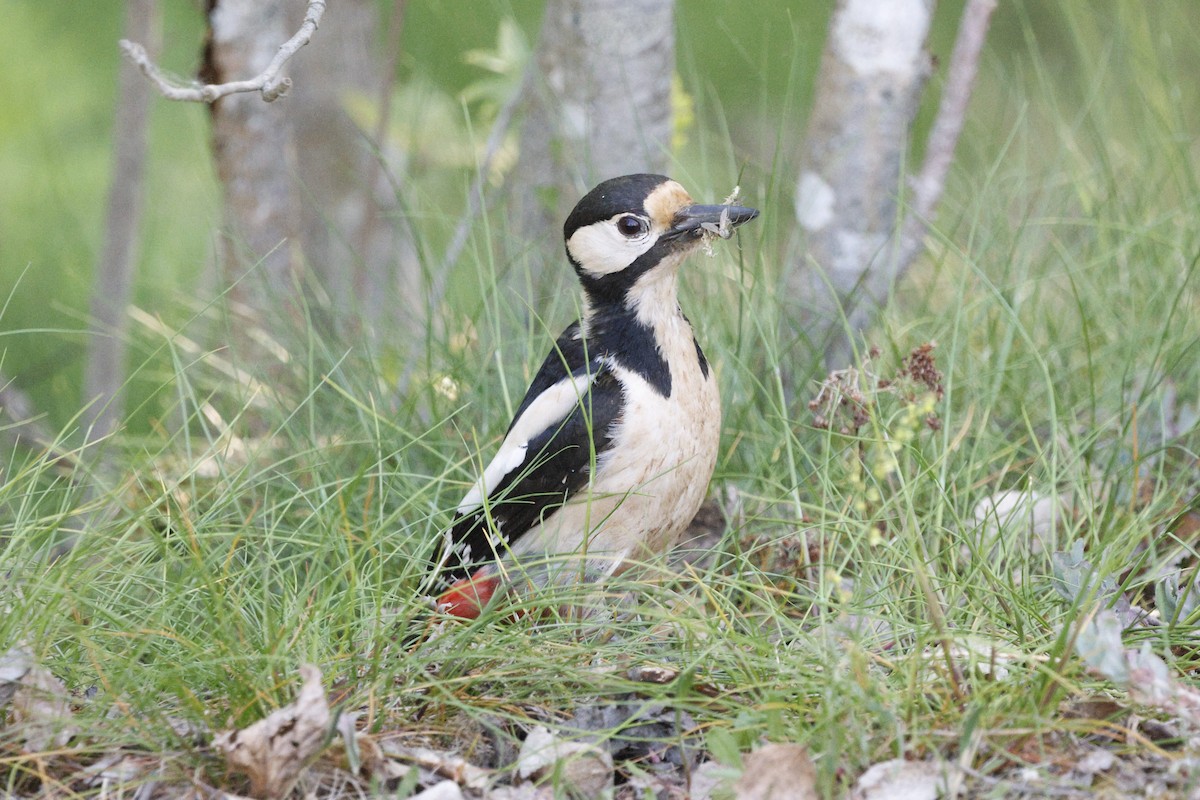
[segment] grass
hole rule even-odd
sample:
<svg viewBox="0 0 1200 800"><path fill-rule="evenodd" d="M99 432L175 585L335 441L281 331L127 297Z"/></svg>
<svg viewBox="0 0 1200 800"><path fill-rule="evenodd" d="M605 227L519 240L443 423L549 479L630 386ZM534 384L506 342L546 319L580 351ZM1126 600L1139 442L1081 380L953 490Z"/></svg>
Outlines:
<svg viewBox="0 0 1200 800"><path fill-rule="evenodd" d="M1036 53L993 59L981 88L929 255L908 278L862 348L864 421L845 433L815 426L807 405L823 378L774 334L779 308L772 287L789 246L790 172L756 174L752 165L742 189L768 213L713 261L698 259L685 279L685 304L719 373L725 408L722 452L712 490L729 521L712 557L680 571L650 565L651 579L607 583L601 619L576 619L557 612L575 589L517 601L533 612L511 620L511 608L475 622L445 625L434 641L411 646L428 624L426 559L481 458L486 458L557 327L571 314L569 297L538 307L539 315L504 301L486 239L456 268L483 298L467 304L475 336L464 336L465 325L434 334L411 383L411 394L395 398L395 355L296 337L287 380L254 390L176 337L144 335L160 374L141 375L182 423L107 442L120 469L105 481L66 460L11 455L0 482L0 651L20 646L74 691L71 749L21 753L24 728L0 728L0 786L7 792L96 790L82 787L76 769L113 750L164 754L165 775L183 786L191 775L217 786L235 786L220 760L194 733L245 725L292 699L298 664L319 663L326 687L368 730L460 750L486 763L534 722L560 723L579 707L606 707L639 692L689 718L678 741L730 762L766 739L806 745L817 765L820 789L835 795L874 762L941 757L970 769L973 792L1016 792L1015 770L1029 767L1049 786L1093 744L1112 748L1126 770L1095 780L1128 792L1129 765L1192 762L1190 745L1131 734L1127 689L1088 672L1075 642L1095 607L1094 592L1069 599L1055 589L1056 554L1080 541L1096 575L1147 609L1171 571L1194 572L1199 435L1194 424L1200 381L1196 102L1178 96L1181 67L1194 57L1172 45L1166 18L1185 31L1189 15L1163 12L1156 27L1125 6L1118 38L1092 28L1098 22L1067 12L1071 59L1086 78L1066 89ZM893 376L905 355L933 340L945 395L935 403L936 430L925 423L927 395L882 391L865 373ZM1128 646L1145 645L1188 677L1197 667L1194 619L1127 632ZM727 192L727 134L696 144L704 159L680 165L697 195ZM1003 491L1054 510L1034 531L1022 514L1006 520L983 512ZM665 684L632 682L630 667L662 664L678 672ZM55 562L45 556L68 534L77 545ZM182 328L182 336L204 328L207 311ZM1161 727L1184 739L1187 722Z"/></svg>

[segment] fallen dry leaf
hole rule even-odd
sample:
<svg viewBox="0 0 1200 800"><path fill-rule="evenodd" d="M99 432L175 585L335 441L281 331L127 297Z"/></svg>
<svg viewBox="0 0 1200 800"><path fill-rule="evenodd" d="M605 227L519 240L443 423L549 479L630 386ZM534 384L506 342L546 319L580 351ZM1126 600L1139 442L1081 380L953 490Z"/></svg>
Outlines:
<svg viewBox="0 0 1200 800"><path fill-rule="evenodd" d="M67 690L60 680L43 667L37 666L32 656L24 649L12 648L0 658L0 694L13 705L13 720L24 729L24 750L31 753L44 751L52 747L62 747L73 737L76 731Z"/></svg>
<svg viewBox="0 0 1200 800"><path fill-rule="evenodd" d="M746 755L743 760L743 773L733 785L735 800L817 800L820 796L816 787L816 770L804 747L793 744L768 744Z"/></svg>
<svg viewBox="0 0 1200 800"><path fill-rule="evenodd" d="M709 800L713 798L731 798L731 785L740 775L740 770L716 761L706 761L693 770L688 778L686 789L690 800Z"/></svg>
<svg viewBox="0 0 1200 800"><path fill-rule="evenodd" d="M341 713L336 728L344 750L344 768L349 772L363 777L375 782L380 787L390 790L398 786L411 769L393 759L386 757L378 741L373 736L354 730L355 714Z"/></svg>
<svg viewBox="0 0 1200 800"><path fill-rule="evenodd" d="M1123 623L1114 611L1104 610L1099 612L1082 626L1078 632L1076 646L1079 653L1091 670L1126 690L1134 702L1156 708L1184 721L1194 729L1200 728L1200 690L1180 678L1163 659L1153 652L1149 641L1143 643L1140 649L1125 648L1121 636Z"/></svg>
<svg viewBox="0 0 1200 800"><path fill-rule="evenodd" d="M630 680L641 683L650 683L660 685L666 685L677 679L680 674L679 670L673 668L654 665L642 665L628 669L626 675ZM721 696L722 692L718 686L705 681L697 680L693 676L688 688L713 699Z"/></svg>
<svg viewBox="0 0 1200 800"><path fill-rule="evenodd" d="M523 783L515 785L504 785L495 787L484 795L485 800L559 800L561 795L556 794L554 788L549 786L539 786L529 783Z"/></svg>
<svg viewBox="0 0 1200 800"><path fill-rule="evenodd" d="M79 788L97 789L101 798L117 796L121 796L123 790L136 782L138 786L135 797L149 797L153 792L156 782L148 777L153 771L162 767L162 762L158 757L141 754L135 755L119 752L108 755L81 771L84 777Z"/></svg>
<svg viewBox="0 0 1200 800"><path fill-rule="evenodd" d="M568 729L579 732L579 739L590 742L607 750L615 762L636 761L654 771L682 769L686 774L698 763L701 750L697 724L689 713L672 705L653 701L635 694L577 705L574 716L566 725Z"/></svg>
<svg viewBox="0 0 1200 800"><path fill-rule="evenodd" d="M302 665L299 671L304 683L294 702L273 712L267 717L241 730L221 732L214 739L214 747L223 752L230 768L248 775L251 782L250 794L258 799L281 798L289 793L310 761L324 748L331 723L330 711L318 668L312 665Z"/></svg>
<svg viewBox="0 0 1200 800"><path fill-rule="evenodd" d="M1111 770L1116 762L1116 757L1112 751L1097 747L1093 747L1086 752L1075 764L1073 768L1076 772L1089 776Z"/></svg>

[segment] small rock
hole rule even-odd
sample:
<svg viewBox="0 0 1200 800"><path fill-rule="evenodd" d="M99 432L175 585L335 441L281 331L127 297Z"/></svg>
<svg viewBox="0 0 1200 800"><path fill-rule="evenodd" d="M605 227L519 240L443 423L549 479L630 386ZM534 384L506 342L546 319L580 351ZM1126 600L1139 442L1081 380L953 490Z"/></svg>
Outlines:
<svg viewBox="0 0 1200 800"><path fill-rule="evenodd" d="M943 784L944 764L931 761L907 761L903 759L895 759L873 765L858 778L851 797L855 800L936 800Z"/></svg>
<svg viewBox="0 0 1200 800"><path fill-rule="evenodd" d="M0 709L9 703L23 679L35 665L32 655L24 649L13 647L0 656Z"/></svg>
<svg viewBox="0 0 1200 800"><path fill-rule="evenodd" d="M1019 557L1027 553L1036 555L1054 548L1057 528L1071 519L1074 497L1069 493L1053 495L1030 489L1000 491L980 501L973 510L972 516L977 530L979 551L987 557L995 556L1001 540ZM972 553L967 548L963 553L970 559Z"/></svg>
<svg viewBox="0 0 1200 800"><path fill-rule="evenodd" d="M1114 755L1111 751L1100 748L1094 748L1079 759L1074 768L1078 772L1089 775L1107 771L1112 768L1116 760Z"/></svg>
<svg viewBox="0 0 1200 800"><path fill-rule="evenodd" d="M445 780L436 784L411 798L411 800L464 800L464 796L461 789L458 784L450 780Z"/></svg>

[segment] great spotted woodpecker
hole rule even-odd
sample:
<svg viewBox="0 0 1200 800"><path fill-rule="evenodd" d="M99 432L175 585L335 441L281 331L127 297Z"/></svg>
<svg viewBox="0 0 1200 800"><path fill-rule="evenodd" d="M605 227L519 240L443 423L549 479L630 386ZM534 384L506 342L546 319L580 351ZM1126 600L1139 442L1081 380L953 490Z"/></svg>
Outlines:
<svg viewBox="0 0 1200 800"><path fill-rule="evenodd" d="M522 565L551 556L574 554L584 560L562 573L594 577L618 573L633 561L669 549L696 513L706 493L717 455L721 416L717 381L676 298L680 264L714 233L726 239L736 227L757 217L758 210L734 205L696 205L680 184L662 175L636 174L606 180L583 197L564 222L565 252L583 288L582 317L563 332L532 381L496 455L460 503L442 551L442 573L455 582L438 599L439 608L457 617L474 618L500 589L524 574Z"/></svg>

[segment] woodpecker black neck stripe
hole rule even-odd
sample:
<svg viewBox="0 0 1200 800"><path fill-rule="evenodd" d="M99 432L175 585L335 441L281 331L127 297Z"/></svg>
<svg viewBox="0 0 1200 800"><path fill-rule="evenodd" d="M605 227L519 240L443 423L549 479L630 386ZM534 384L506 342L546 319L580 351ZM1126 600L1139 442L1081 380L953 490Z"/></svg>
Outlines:
<svg viewBox="0 0 1200 800"><path fill-rule="evenodd" d="M593 308L601 308L609 306L623 306L627 295L638 279L655 267L675 250L676 244L668 240L660 240L628 266L616 272L600 276L589 274L568 253L568 257L577 274L586 295Z"/></svg>
<svg viewBox="0 0 1200 800"><path fill-rule="evenodd" d="M670 367L659 348L652 329L638 320L635 311L623 305L615 306L609 305L593 311L587 323L588 348L593 355L598 354L635 373L645 380L657 393L666 398L671 397L672 383Z"/></svg>

